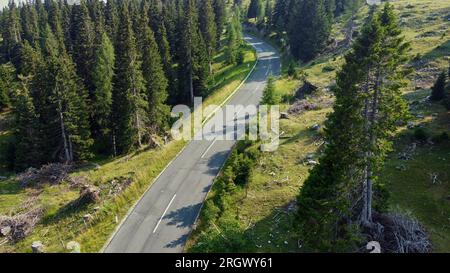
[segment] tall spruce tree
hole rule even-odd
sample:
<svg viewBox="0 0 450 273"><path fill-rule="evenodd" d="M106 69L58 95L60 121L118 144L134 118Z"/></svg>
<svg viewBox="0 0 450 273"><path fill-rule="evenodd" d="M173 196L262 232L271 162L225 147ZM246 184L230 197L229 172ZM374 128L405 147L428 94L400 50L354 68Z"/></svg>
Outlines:
<svg viewBox="0 0 450 273"><path fill-rule="evenodd" d="M264 0L260 0L256 3L258 4L257 13L257 22L259 26L263 26L264 25L265 17L265 6L266 8L265 2Z"/></svg>
<svg viewBox="0 0 450 273"><path fill-rule="evenodd" d="M117 37L116 36L119 23L118 13L117 9L116 0L107 0L105 10L105 28L107 33L112 41L116 41Z"/></svg>
<svg viewBox="0 0 450 273"><path fill-rule="evenodd" d="M148 123L146 127L150 129L149 133L162 133L167 127L170 114L169 115L170 109L165 103L167 99L167 88L168 84L167 79L164 74L164 71L154 34L149 25L148 17L144 2L144 7L141 16L141 23L140 32L141 34L140 49L142 56L142 71L145 82L147 102Z"/></svg>
<svg viewBox="0 0 450 273"><path fill-rule="evenodd" d="M295 1L293 5L293 9L289 19L289 25L287 29L292 54L297 58L305 61L309 61L322 51L326 46L331 30L331 19L324 5L324 0L305 0L303 1Z"/></svg>
<svg viewBox="0 0 450 273"><path fill-rule="evenodd" d="M310 250L333 251L348 251L354 247L352 230L356 226L351 223L367 228L372 226L372 214L373 184L376 180L376 175L390 146L388 137L396 129L395 122L403 118L406 111L406 105L401 96L400 89L403 85L404 71L400 68L404 62L408 44L404 42L398 27L396 18L390 5L386 5L382 12L377 12L366 24L351 50L345 57L345 63L337 76L336 99L333 112L327 119L325 132L327 144L319 165L314 168L301 190L298 200L299 207L298 216L302 238Z"/></svg>
<svg viewBox="0 0 450 273"><path fill-rule="evenodd" d="M247 18L251 19L253 18L257 18L259 14L259 10L260 4L259 5L260 0L251 0L248 9L247 14Z"/></svg>
<svg viewBox="0 0 450 273"><path fill-rule="evenodd" d="M159 51L161 59L164 69L165 75L168 81L168 86L167 88L170 95L168 102L172 104L177 93L177 79L174 67L173 66L173 59L171 55L171 48L167 36L167 30L165 25L165 21L162 14L164 9L162 4L160 0L150 1L149 15L150 19L150 24L154 32L154 34Z"/></svg>
<svg viewBox="0 0 450 273"><path fill-rule="evenodd" d="M120 7L121 12L120 17L120 24L117 35L116 48L116 52L121 53L116 55L116 73L114 78L113 101L113 144L114 154L122 154L142 145L142 137L144 130L147 103L145 99L145 88L141 68L141 64L137 50L135 37L132 27L132 23L128 9L128 2L123 2Z"/></svg>
<svg viewBox="0 0 450 273"><path fill-rule="evenodd" d="M180 21L180 25L181 35L179 51L179 70L178 68L181 101L193 104L195 95L206 95L207 89L206 83L208 78L209 68L207 52L205 44L198 27L198 11L194 0L188 0L186 4L184 15Z"/></svg>
<svg viewBox="0 0 450 273"><path fill-rule="evenodd" d="M65 47L64 38L64 33L62 27L61 20L61 13L59 5L57 4L55 0L45 0L44 4L46 7L47 12L48 16L48 23L58 42L59 47L60 47L63 51Z"/></svg>
<svg viewBox="0 0 450 273"><path fill-rule="evenodd" d="M14 166L15 170L20 171L30 167L38 167L42 162L42 157L40 144L42 143L40 137L38 112L36 112L32 97L31 98L29 87L31 80L29 77L23 77L22 75L20 87L15 90L13 104L14 126L13 132L15 145L14 150Z"/></svg>
<svg viewBox="0 0 450 273"><path fill-rule="evenodd" d="M95 37L96 44L100 44L102 40L102 35L105 30L105 23L104 6L103 1L95 0L88 0L87 3L88 8L90 17L92 21L94 30L96 39Z"/></svg>
<svg viewBox="0 0 450 273"><path fill-rule="evenodd" d="M12 64L8 63L9 64L1 64L0 67L0 111L10 106L10 95L15 88L16 83L15 82L15 76L16 72L14 67Z"/></svg>
<svg viewBox="0 0 450 273"><path fill-rule="evenodd" d="M212 64L215 51L216 47L216 40L217 36L216 32L215 15L212 4L212 0L200 0L199 3L199 25L201 33L207 49L209 65L209 71L212 75Z"/></svg>
<svg viewBox="0 0 450 273"><path fill-rule="evenodd" d="M39 41L39 32L38 15L34 4L30 3L26 3L21 9L21 18L22 26L23 38L33 45L36 45Z"/></svg>
<svg viewBox="0 0 450 273"><path fill-rule="evenodd" d="M288 11L291 1L289 0L276 0L273 10L273 19L272 17L273 24L277 30L281 32L286 30L288 23L289 16L288 15Z"/></svg>
<svg viewBox="0 0 450 273"><path fill-rule="evenodd" d="M235 64L237 60L237 57L239 45L239 40L235 24L234 23L234 19L233 21L232 19L227 28L227 42L225 50L225 54L226 60L228 64Z"/></svg>
<svg viewBox="0 0 450 273"><path fill-rule="evenodd" d="M265 16L264 14L265 20L265 28L268 29L272 27L273 21L273 11L272 4L271 0L266 0L265 9L264 8Z"/></svg>
<svg viewBox="0 0 450 273"><path fill-rule="evenodd" d="M89 97L92 98L93 87L92 76L93 66L95 58L94 59L95 51L95 36L94 27L90 17L88 8L85 0L81 0L79 5L73 6L72 11L71 35L73 47L73 57L77 70L78 74L83 80L85 85L89 91Z"/></svg>
<svg viewBox="0 0 450 273"><path fill-rule="evenodd" d="M21 35L21 31L20 19L18 9L14 1L9 1L8 8L3 10L2 15L3 22L2 23L2 49L1 47L3 59L7 62L10 61L17 67L18 65L18 59L20 44L22 40Z"/></svg>
<svg viewBox="0 0 450 273"><path fill-rule="evenodd" d="M213 0L213 4L214 14L216 26L216 46L218 50L220 48L220 44L221 36L223 32L225 26L226 18L226 14L225 1L223 0Z"/></svg>
<svg viewBox="0 0 450 273"><path fill-rule="evenodd" d="M46 69L42 76L39 74L39 80L44 88L45 106L41 109L44 119L42 123L44 131L47 151L51 158L68 162L84 160L89 159L92 155L90 150L92 143L89 128L88 112L86 103L87 93L83 85L78 84L80 80L76 74L74 65L66 52L61 51L57 40L48 25L44 33L43 42L44 46L43 50L46 63ZM45 81L45 86L41 83Z"/></svg>
<svg viewBox="0 0 450 273"><path fill-rule="evenodd" d="M101 43L96 52L96 59L94 67L93 76L94 91L91 103L92 109L93 120L92 129L93 135L97 141L97 147L103 152L107 152L108 147L110 147L111 139L111 114L112 102L113 82L115 59L115 55L114 48L107 34L103 32Z"/></svg>
<svg viewBox="0 0 450 273"><path fill-rule="evenodd" d="M59 2L61 13L61 27L63 32L64 38L64 42L66 49L69 54L73 54L71 31L71 25L72 21L71 16L72 12L71 9L71 5L68 4L67 0L59 0Z"/></svg>

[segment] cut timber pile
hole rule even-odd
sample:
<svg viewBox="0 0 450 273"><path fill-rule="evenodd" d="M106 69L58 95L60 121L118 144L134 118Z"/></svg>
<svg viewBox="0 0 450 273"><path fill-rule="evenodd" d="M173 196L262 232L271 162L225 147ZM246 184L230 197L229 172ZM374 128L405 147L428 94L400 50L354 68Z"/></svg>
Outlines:
<svg viewBox="0 0 450 273"><path fill-rule="evenodd" d="M327 98L319 97L321 98L314 98L310 100L298 100L287 110L288 114L293 115L297 115L301 114L306 111L310 111L317 110L325 108L330 107L333 103L331 99Z"/></svg>
<svg viewBox="0 0 450 273"><path fill-rule="evenodd" d="M72 166L70 165L58 163L49 164L42 166L39 170L35 168L30 168L18 175L16 179L20 182L23 187L34 186L38 186L45 183L54 184L58 184L64 180L68 179L69 175L67 174L72 170Z"/></svg>
<svg viewBox="0 0 450 273"><path fill-rule="evenodd" d="M0 230L2 231L0 235L5 237L14 242L22 239L32 232L32 231L41 218L43 214L43 209L39 207L28 211L28 212L15 215L16 216L0 216Z"/></svg>
<svg viewBox="0 0 450 273"><path fill-rule="evenodd" d="M301 114L302 113L306 111L316 110L320 108L319 107L316 103L309 102L304 100L302 100L295 102L288 110L288 114L295 115Z"/></svg>

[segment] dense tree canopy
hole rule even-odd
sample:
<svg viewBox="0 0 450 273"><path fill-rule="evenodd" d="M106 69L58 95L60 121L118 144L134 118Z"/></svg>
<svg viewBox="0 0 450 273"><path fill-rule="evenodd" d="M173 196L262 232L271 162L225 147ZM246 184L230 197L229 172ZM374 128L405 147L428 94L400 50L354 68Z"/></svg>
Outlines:
<svg viewBox="0 0 450 273"><path fill-rule="evenodd" d="M365 2L362 0L275 0L272 8L271 0L267 0L265 6L265 20L258 19L260 23L263 22L268 31L275 31L280 34L287 33L289 46L294 57L303 61L309 61L323 51L328 44L332 23L335 16L338 16L345 12L354 13ZM247 18L253 18L260 17L259 13L261 10L260 0L252 0L249 5L248 9Z"/></svg>
<svg viewBox="0 0 450 273"><path fill-rule="evenodd" d="M150 134L165 134L169 120L169 104L192 102L192 95L208 95L207 83L212 71L212 60L220 46L219 42L227 21L225 0L82 0L75 4L69 4L67 0L34 0L16 4L12 2L0 12L0 110L11 106L16 122L15 127L13 156L17 169L55 161L69 162L87 160L95 153L120 154L140 147L150 141Z"/></svg>

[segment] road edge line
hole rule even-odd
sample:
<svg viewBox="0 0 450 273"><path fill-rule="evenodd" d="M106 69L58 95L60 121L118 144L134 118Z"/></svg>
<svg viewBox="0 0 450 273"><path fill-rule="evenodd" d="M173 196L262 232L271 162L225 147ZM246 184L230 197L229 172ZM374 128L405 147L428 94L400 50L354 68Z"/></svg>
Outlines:
<svg viewBox="0 0 450 273"><path fill-rule="evenodd" d="M181 154L187 147L189 143L188 141L183 147L175 156L161 171L153 180L151 184L144 192L139 198L130 208L116 227L113 232L103 246L98 252L100 253L104 253L104 252L114 238L118 231L126 220L130 215L135 208L142 199L146 193L150 190L155 183L164 172Z"/></svg>
<svg viewBox="0 0 450 273"><path fill-rule="evenodd" d="M192 226L193 226L189 232L187 238L189 238L197 227L197 223L202 211L204 205L206 200L212 189L219 175L222 171L226 164L231 154L235 148L238 142L236 140L228 154L226 159L220 168L219 171L213 181L201 204L198 214L197 214ZM258 55L256 55L257 58L254 66L247 76L239 86L238 89L243 85L253 71L257 64L259 60ZM184 244L182 253L185 253L186 244ZM253 35L249 34L248 35L258 38L256 39L262 39ZM257 49L254 46L255 50Z"/></svg>
<svg viewBox="0 0 450 273"><path fill-rule="evenodd" d="M197 227L197 223L207 198L211 191L216 181L216 180L222 171L236 146L238 142L237 141L233 144L232 148L228 154L226 159L220 168L219 171L215 177L202 202L198 213L192 225L192 227L188 234L187 238L189 239L192 234ZM183 247L182 253L185 253L186 243L185 243ZM186 242L188 241L187 239Z"/></svg>

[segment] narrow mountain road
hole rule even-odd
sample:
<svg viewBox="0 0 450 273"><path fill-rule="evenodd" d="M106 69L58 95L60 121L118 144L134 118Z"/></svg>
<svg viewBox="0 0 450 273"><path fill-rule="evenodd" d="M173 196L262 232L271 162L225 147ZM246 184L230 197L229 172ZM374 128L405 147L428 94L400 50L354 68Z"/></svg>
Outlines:
<svg viewBox="0 0 450 273"><path fill-rule="evenodd" d="M236 141L228 140L192 140L180 154L167 167L138 202L130 213L125 219L105 247L103 252L142 252L146 253L157 252L182 252L189 235L200 212L203 203L215 177L226 160ZM276 76L280 74L281 65L279 56L275 49L258 38L245 34L244 39L256 49L259 60L253 72L239 89L226 104L231 105L243 105L258 104L267 80L270 74ZM208 126L208 121L204 126Z"/></svg>

